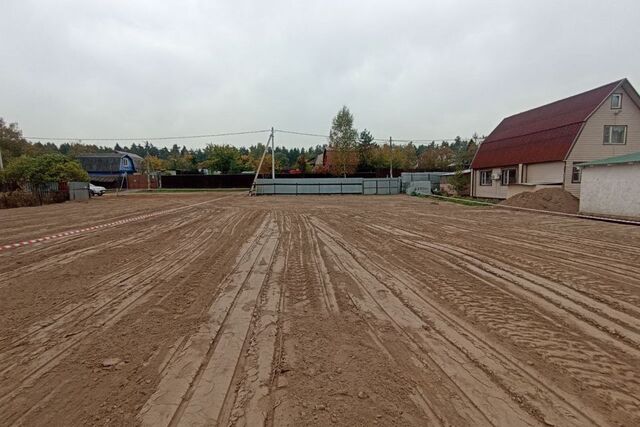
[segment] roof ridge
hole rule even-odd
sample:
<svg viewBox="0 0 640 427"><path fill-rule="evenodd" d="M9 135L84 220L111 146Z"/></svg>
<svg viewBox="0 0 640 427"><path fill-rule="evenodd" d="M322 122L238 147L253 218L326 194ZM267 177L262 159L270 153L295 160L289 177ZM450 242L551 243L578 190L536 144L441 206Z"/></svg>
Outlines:
<svg viewBox="0 0 640 427"><path fill-rule="evenodd" d="M564 160L571 149L586 121L590 118L594 111L606 102L608 95L629 82L624 78L575 95L558 100L508 117L504 118L479 147L472 163L473 168L489 167L523 163L535 163Z"/></svg>
<svg viewBox="0 0 640 427"><path fill-rule="evenodd" d="M519 134L515 136L509 136L487 141L488 137L481 144L490 144L496 142L500 142L508 139L512 139L515 137L521 137L533 135L540 133L549 131L559 129L566 127L584 123L587 121L585 120L578 121L564 124L563 125L550 128L546 128L536 131L523 134Z"/></svg>
<svg viewBox="0 0 640 427"><path fill-rule="evenodd" d="M591 92L596 92L594 91L600 90L608 86L617 85L621 84L624 81L628 79L623 78L618 80L617 80L583 92L573 95L554 101L526 110L517 113L506 117L503 120L509 119L520 115L551 106L552 105L565 101L578 97L583 96ZM603 99L607 98L605 96Z"/></svg>

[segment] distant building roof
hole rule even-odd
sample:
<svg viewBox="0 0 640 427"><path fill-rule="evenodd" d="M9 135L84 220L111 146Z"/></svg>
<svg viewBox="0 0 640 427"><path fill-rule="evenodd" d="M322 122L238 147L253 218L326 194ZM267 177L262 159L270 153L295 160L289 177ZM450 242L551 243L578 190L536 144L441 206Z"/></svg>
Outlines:
<svg viewBox="0 0 640 427"><path fill-rule="evenodd" d="M622 164L631 164L640 163L640 152L636 152L629 154L618 156L582 163L579 166L580 168L594 166L602 166Z"/></svg>
<svg viewBox="0 0 640 427"><path fill-rule="evenodd" d="M132 161L136 172L142 170L144 159L136 154L120 151L113 151L115 152L103 153L80 154L76 156L83 168L89 172L119 172L121 167L121 159L124 157L129 157Z"/></svg>
<svg viewBox="0 0 640 427"><path fill-rule="evenodd" d="M121 175L95 175L89 174L90 176L90 181L93 182L106 183L117 182L121 177Z"/></svg>
<svg viewBox="0 0 640 427"><path fill-rule="evenodd" d="M564 160L570 150L584 123L591 115L611 94L623 84L630 85L625 78L577 95L567 98L505 118L484 141L479 147L471 166L473 169L505 166L523 163L537 163Z"/></svg>

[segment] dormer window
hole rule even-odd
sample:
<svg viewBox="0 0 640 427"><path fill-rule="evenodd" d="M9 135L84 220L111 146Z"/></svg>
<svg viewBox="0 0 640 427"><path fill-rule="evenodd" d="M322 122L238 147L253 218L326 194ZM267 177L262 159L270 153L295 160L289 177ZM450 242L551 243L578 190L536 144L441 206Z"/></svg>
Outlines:
<svg viewBox="0 0 640 427"><path fill-rule="evenodd" d="M124 167L128 167L130 166L129 161L129 159L125 157L123 158L122 159L122 166Z"/></svg>
<svg viewBox="0 0 640 427"><path fill-rule="evenodd" d="M611 98L611 109L621 109L622 105L622 94L613 94Z"/></svg>

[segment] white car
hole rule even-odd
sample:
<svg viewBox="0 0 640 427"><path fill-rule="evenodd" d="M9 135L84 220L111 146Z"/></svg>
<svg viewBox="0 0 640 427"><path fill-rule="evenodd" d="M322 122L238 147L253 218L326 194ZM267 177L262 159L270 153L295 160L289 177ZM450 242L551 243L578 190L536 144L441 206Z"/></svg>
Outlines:
<svg viewBox="0 0 640 427"><path fill-rule="evenodd" d="M106 192L106 188L101 186L96 186L90 183L89 185L89 189L90 195L95 196L101 196Z"/></svg>

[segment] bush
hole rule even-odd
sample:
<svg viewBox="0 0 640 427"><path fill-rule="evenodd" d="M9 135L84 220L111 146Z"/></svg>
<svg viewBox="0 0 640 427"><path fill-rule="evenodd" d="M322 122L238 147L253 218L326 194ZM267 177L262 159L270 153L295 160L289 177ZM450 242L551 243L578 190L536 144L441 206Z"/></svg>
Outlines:
<svg viewBox="0 0 640 427"><path fill-rule="evenodd" d="M30 192L20 191L12 191L14 192L0 193L0 209L34 206L40 205L40 201L38 199L34 194Z"/></svg>
<svg viewBox="0 0 640 427"><path fill-rule="evenodd" d="M0 193L0 209L37 206L45 204L60 203L65 202L68 198L68 193L61 191L54 191L41 194L28 191L11 191L9 192Z"/></svg>
<svg viewBox="0 0 640 427"><path fill-rule="evenodd" d="M470 175L464 175L461 169L455 171L454 175L449 178L449 183L457 195L463 195L468 194L470 182Z"/></svg>
<svg viewBox="0 0 640 427"><path fill-rule="evenodd" d="M78 162L60 154L46 154L35 157L22 156L13 160L6 169L5 175L5 179L16 183L23 188L28 182L32 187L37 187L48 182L73 181L89 181L89 177L87 173Z"/></svg>

